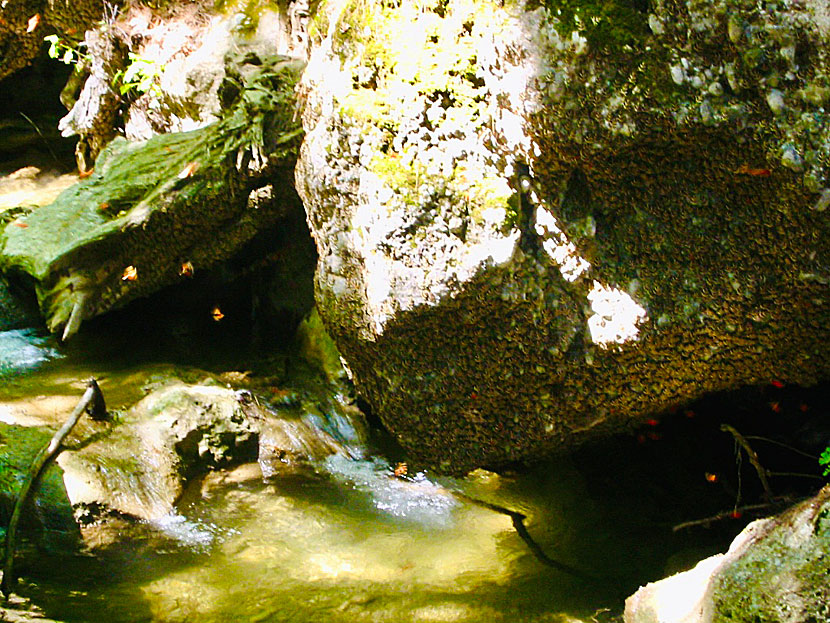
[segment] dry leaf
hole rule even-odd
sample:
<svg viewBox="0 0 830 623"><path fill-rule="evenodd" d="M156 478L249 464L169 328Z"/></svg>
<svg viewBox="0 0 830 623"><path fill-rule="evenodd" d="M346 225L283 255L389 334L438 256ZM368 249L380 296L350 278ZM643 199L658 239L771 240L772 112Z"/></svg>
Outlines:
<svg viewBox="0 0 830 623"><path fill-rule="evenodd" d="M129 265L123 271L121 279L124 281L135 281L137 278L137 270L135 266Z"/></svg>
<svg viewBox="0 0 830 623"><path fill-rule="evenodd" d="M179 273L180 276L188 277L192 277L194 273L194 269L193 264L189 261L185 261L187 262L182 263Z"/></svg>
<svg viewBox="0 0 830 623"><path fill-rule="evenodd" d="M197 171L199 167L199 163L194 161L187 164L185 168L179 173L178 178L183 179L187 178L193 175Z"/></svg>

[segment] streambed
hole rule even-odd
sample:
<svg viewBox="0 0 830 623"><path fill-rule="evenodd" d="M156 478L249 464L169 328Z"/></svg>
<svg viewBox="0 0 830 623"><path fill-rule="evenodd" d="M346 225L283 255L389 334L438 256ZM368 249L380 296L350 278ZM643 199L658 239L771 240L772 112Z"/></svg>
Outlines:
<svg viewBox="0 0 830 623"><path fill-rule="evenodd" d="M337 455L265 477L257 462L211 473L191 483L174 516L127 530L116 543L81 555L45 551L20 563L21 591L50 618L65 621L395 621L607 621L621 610L624 597L646 582L691 565L701 557L723 550L744 523L717 524L712 529L671 532L673 523L710 514L730 505L730 497L711 488L694 464L674 475L665 466L703 458L677 430L653 441L635 433L571 456L498 474L480 470L458 480L410 469L406 478L396 478L392 471L407 458L378 430L362 443L343 432L351 456ZM161 374L197 379L204 374L246 368L256 377L279 378L283 392L308 384L303 367L286 354L257 352L231 324L226 333L193 333L177 342L161 339L155 348L145 347L155 323L136 318L137 330L124 334L122 318L96 325L69 349L30 331L12 336L26 341L25 361L5 377L0 393L0 413L28 402L30 414L68 412L80 394L81 380L96 375L112 409L123 409L136 402ZM464 495L522 513L530 535L546 555L597 578L582 579L543 565L517 533L509 516L468 501Z"/></svg>

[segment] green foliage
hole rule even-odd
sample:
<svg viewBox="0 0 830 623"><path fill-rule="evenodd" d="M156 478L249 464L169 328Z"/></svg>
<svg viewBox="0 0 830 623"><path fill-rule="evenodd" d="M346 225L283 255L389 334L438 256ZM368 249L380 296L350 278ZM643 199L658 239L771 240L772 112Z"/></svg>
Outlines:
<svg viewBox="0 0 830 623"><path fill-rule="evenodd" d="M830 476L830 446L827 446L819 458L819 464L825 467L823 476Z"/></svg>
<svg viewBox="0 0 830 623"><path fill-rule="evenodd" d="M65 64L78 64L84 61L90 61L90 56L86 53L81 51L85 45L82 41L74 45L55 34L43 37L50 45L48 52L49 57L59 60Z"/></svg>
<svg viewBox="0 0 830 623"><path fill-rule="evenodd" d="M140 95L152 91L158 91L159 80L165 68L163 64L131 52L128 52L129 63L125 70L118 72L112 81L116 84L120 83L119 90L122 96L132 91Z"/></svg>
<svg viewBox="0 0 830 623"><path fill-rule="evenodd" d="M636 0L544 0L544 6L560 21L556 29L562 37L569 37L574 30L578 32L587 40L591 50L609 52L627 46L637 47L649 33L647 15L641 6L643 2Z"/></svg>

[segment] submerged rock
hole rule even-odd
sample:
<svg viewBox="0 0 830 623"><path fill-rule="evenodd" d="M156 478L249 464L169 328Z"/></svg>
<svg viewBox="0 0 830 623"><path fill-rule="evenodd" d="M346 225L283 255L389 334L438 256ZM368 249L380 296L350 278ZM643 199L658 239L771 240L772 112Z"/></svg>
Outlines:
<svg viewBox="0 0 830 623"><path fill-rule="evenodd" d="M413 456L449 471L537 458L713 391L772 381L809 385L830 374L830 308L827 289L830 242L827 218L813 209L825 184L830 144L824 109L830 66L827 25L818 2L771 5L761 12L754 1L653 3L649 14L626 2L502 4L485 0L360 5L345 1L327 3L314 18L311 60L301 82L306 133L295 177L319 251L316 292L319 313L351 370L359 393Z"/></svg>
<svg viewBox="0 0 830 623"><path fill-rule="evenodd" d="M830 620L830 586L827 581L830 570L830 487L825 487L817 496L799 504L778 516L753 522L734 540L727 553L714 556L701 562L693 569L643 587L626 601L625 623L752 623L756 621L783 621L801 623Z"/></svg>
<svg viewBox="0 0 830 623"><path fill-rule="evenodd" d="M122 416L109 428L87 436L68 452L63 452L57 460L63 471L68 498L86 522L111 515L157 521L173 513L188 481L210 471L228 468L238 464L259 461L262 475L268 477L279 472L280 466L321 460L333 453L349 454L348 440L338 436L337 430L327 428L328 417L310 401L272 409L249 391L208 384L191 385L173 381L154 390Z"/></svg>

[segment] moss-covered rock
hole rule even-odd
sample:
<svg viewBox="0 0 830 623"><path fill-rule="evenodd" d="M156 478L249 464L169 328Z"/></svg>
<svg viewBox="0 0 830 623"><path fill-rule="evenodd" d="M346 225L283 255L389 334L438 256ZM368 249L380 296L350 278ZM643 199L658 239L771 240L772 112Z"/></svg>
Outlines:
<svg viewBox="0 0 830 623"><path fill-rule="evenodd" d="M305 134L296 179L318 247L317 304L322 318L353 373L358 390L411 453L450 471L537 457L712 391L773 380L810 385L830 373L828 292L830 251L825 193L830 132L824 116L824 90L830 77L827 16L821 2L757 4L748 0L630 2L619 0L589 2L499 3L482 0L401 1L341 0L322 5L312 26L316 47L303 80Z"/></svg>
<svg viewBox="0 0 830 623"><path fill-rule="evenodd" d="M797 505L777 516L753 522L734 540L727 553L714 556L699 563L694 569L648 585L626 600L625 623L752 623L763 622L814 623L830 620L830 586L827 581L830 570L830 487L826 487L814 497Z"/></svg>
<svg viewBox="0 0 830 623"><path fill-rule="evenodd" d="M24 274L36 282L36 293L43 314L51 331L63 330L65 337L73 334L84 320L187 277L193 270L208 267L224 259L287 212L299 207L289 178L301 132L293 120L293 86L303 64L279 58L251 58L245 74L226 82L228 109L220 121L195 131L156 136L139 144L117 139L102 153L90 178L63 192L54 203L21 216L0 235L0 269Z"/></svg>
<svg viewBox="0 0 830 623"><path fill-rule="evenodd" d="M808 623L830 620L830 487L825 487L819 495L760 525L750 544L719 569L710 586L712 623L748 623L758 621L786 621L794 623Z"/></svg>
<svg viewBox="0 0 830 623"><path fill-rule="evenodd" d="M65 549L77 546L79 533L62 479L62 470L54 464L47 467L40 479L37 488L33 490L32 501L26 511L26 519L21 524L25 534L39 544ZM0 423L0 508L2 520L3 537L20 489L26 479L31 463L41 449L47 445L53 435L52 431Z"/></svg>

